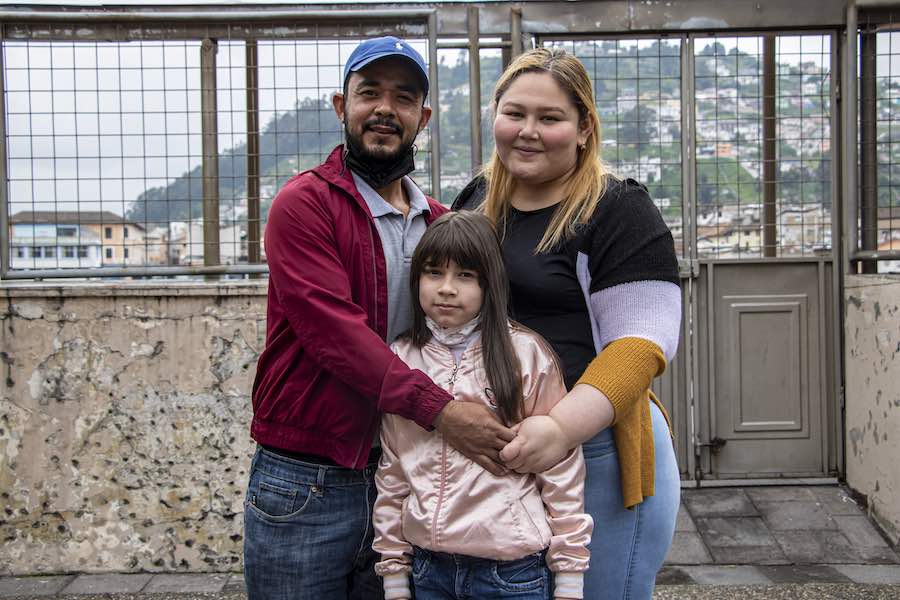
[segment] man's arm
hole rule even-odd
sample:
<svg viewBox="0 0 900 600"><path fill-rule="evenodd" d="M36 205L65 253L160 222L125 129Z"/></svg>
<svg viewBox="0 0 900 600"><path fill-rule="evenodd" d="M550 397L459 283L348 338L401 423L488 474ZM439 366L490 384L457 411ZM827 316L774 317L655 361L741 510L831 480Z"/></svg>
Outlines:
<svg viewBox="0 0 900 600"><path fill-rule="evenodd" d="M278 194L271 208L265 234L266 251L272 286L283 311L304 349L325 369L364 396L375 399L380 410L401 415L426 428L430 427L435 417L452 398L421 372L410 370L369 326L367 314L352 298L350 281L339 253L332 216L326 204L316 195L328 193L311 175L293 180Z"/></svg>
<svg viewBox="0 0 900 600"><path fill-rule="evenodd" d="M327 194L327 186L309 176L292 180L278 195L270 210L265 239L271 282L278 301L303 347L321 366L366 397L375 399L379 410L405 417L425 428L436 426L454 447L489 470L499 474L503 470L497 463L499 450L515 436L484 407L471 403L455 402L448 405L453 396L436 385L421 371L409 369L369 326L367 314L352 298L350 281L338 251L331 211L317 194Z"/></svg>

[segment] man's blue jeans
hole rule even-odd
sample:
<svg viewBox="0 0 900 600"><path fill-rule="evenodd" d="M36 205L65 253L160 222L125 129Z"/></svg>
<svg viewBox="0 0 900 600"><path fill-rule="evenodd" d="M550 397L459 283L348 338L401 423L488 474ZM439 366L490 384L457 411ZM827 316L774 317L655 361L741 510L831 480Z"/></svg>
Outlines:
<svg viewBox="0 0 900 600"><path fill-rule="evenodd" d="M433 552L416 547L413 557L412 572L413 586L416 600L480 600L484 599L547 600L551 598L551 578L543 552L512 561L502 561Z"/></svg>
<svg viewBox="0 0 900 600"><path fill-rule="evenodd" d="M377 464L371 464L361 471L339 467L316 465L289 458L258 448L251 465L250 478L244 506L244 572L249 600L377 600L383 598L382 582L373 570L377 557L372 548L372 509L375 498L374 474Z"/></svg>

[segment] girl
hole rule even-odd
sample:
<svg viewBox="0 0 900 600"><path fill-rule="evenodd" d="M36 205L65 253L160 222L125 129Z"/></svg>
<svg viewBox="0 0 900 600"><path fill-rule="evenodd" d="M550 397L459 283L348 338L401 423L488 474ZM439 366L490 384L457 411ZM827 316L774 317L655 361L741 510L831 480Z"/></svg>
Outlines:
<svg viewBox="0 0 900 600"><path fill-rule="evenodd" d="M681 316L680 280L672 236L645 188L634 180L611 177L599 159L600 125L589 77L580 60L560 49L538 48L518 56L501 75L494 94L494 153L485 171L462 192L453 209L480 208L503 233L503 252L511 289L512 316L547 339L562 361L569 391L548 416L527 417L517 428L517 437L500 453L507 466L519 472L539 471L555 462L576 444L582 444L586 463L586 510L605 529L591 544L592 567L585 576L585 596L593 600L651 600L656 575L672 542L680 496L679 474L665 412L650 390L651 379L662 373L677 349Z"/></svg>
<svg viewBox="0 0 900 600"><path fill-rule="evenodd" d="M551 597L549 571L554 572L553 598L582 598L582 578L588 564L588 550L593 523L583 507L584 462L578 446L550 468L536 474L495 476L450 447L437 432L426 431L414 423L396 415L384 415L381 433L383 455L375 479L379 494L374 508L375 550L382 555L375 571L384 578L385 599L411 598L410 571L417 600L472 598L507 598L545 600ZM554 355L539 336L507 320L507 282L498 237L486 216L469 212L444 214L427 229L413 255L410 276L415 321L410 332L391 347L412 368L420 369L459 400L482 402L496 410L500 419L510 425L530 415L546 415L566 391Z"/></svg>

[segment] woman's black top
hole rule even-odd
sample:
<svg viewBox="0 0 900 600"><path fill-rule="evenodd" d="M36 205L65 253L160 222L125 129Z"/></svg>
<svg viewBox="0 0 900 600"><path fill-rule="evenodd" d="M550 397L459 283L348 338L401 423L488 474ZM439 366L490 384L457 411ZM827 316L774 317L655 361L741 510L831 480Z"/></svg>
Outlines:
<svg viewBox="0 0 900 600"><path fill-rule="evenodd" d="M511 317L537 332L549 342L561 359L567 388L571 389L596 355L586 300L576 274L576 262L579 251L588 256L591 295L616 285L647 280L659 280L679 283L678 269L671 234L644 186L632 179L620 180L609 178L606 190L589 222L576 228L576 233L548 252L537 254L535 250L549 225L557 205L531 211L521 211L511 207L507 222L498 224L510 288ZM460 194L451 206L455 210L474 209L482 203L485 194L484 179L476 178Z"/></svg>

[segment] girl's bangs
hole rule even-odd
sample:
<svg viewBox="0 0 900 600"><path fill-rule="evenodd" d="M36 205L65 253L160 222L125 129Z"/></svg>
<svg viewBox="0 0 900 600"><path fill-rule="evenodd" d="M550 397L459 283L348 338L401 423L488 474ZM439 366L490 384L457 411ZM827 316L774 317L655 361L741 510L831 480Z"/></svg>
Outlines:
<svg viewBox="0 0 900 600"><path fill-rule="evenodd" d="M423 239L420 251L423 258L422 265L443 266L453 260L460 268L473 270L480 274L484 275L484 249L478 247L477 236L463 230L458 222L451 221L436 229L427 239Z"/></svg>

